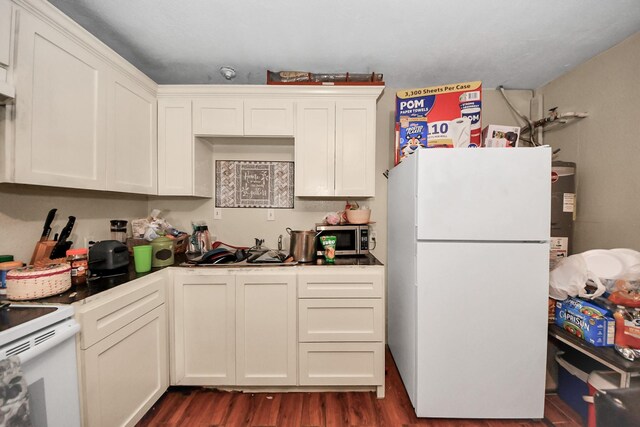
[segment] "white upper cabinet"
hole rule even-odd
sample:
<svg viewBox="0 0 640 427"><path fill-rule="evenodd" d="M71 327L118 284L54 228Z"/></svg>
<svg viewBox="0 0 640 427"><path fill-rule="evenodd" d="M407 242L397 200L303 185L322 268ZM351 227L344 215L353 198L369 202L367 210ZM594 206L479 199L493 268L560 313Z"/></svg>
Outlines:
<svg viewBox="0 0 640 427"><path fill-rule="evenodd" d="M332 196L336 193L334 189L335 179L335 102L322 100L310 100L297 103L296 119L297 123L295 145L295 196Z"/></svg>
<svg viewBox="0 0 640 427"><path fill-rule="evenodd" d="M294 138L295 162L295 195L309 197L375 197L376 102L384 88L380 86L339 87L335 86L290 86L248 85L240 86L188 85L167 85L158 87L159 119L159 195L193 195L212 197L213 188L211 150L215 150L203 137L245 136ZM171 170L172 166L163 160L180 159L185 175L175 176L178 172ZM187 108L191 108L191 124L187 123ZM162 154L172 150L176 150L174 155ZM193 160L183 159L188 155L193 155Z"/></svg>
<svg viewBox="0 0 640 427"><path fill-rule="evenodd" d="M188 98L162 98L158 98L158 195L164 195L179 196L184 195L206 197L212 197L213 185L213 166L212 147L210 143L204 139L194 136L192 130L192 100Z"/></svg>
<svg viewBox="0 0 640 427"><path fill-rule="evenodd" d="M15 57L10 65L10 76L16 88L15 121L8 122L2 143L5 153L14 153L3 160L4 179L15 183L148 194L157 194L157 85L79 26L72 23L48 3L42 2L15 6L17 32L15 36ZM3 11L4 0L0 0L0 25L5 18ZM2 32L0 38L0 63L4 42Z"/></svg>
<svg viewBox="0 0 640 427"><path fill-rule="evenodd" d="M342 100L336 102L335 177L335 196L375 196L375 160L376 100L362 100L352 101Z"/></svg>
<svg viewBox="0 0 640 427"><path fill-rule="evenodd" d="M111 71L111 78L108 83L108 136L109 140L107 156L107 190L147 194L157 194L157 107L155 95L134 81L123 74Z"/></svg>
<svg viewBox="0 0 640 427"><path fill-rule="evenodd" d="M10 0L0 0L0 67L5 68L9 65L10 51L11 29L12 28L11 23L12 16L11 11L12 9Z"/></svg>
<svg viewBox="0 0 640 427"><path fill-rule="evenodd" d="M206 99L194 99L193 104L193 132L195 135L218 136L243 136L243 103L242 99L234 98L208 98Z"/></svg>
<svg viewBox="0 0 640 427"><path fill-rule="evenodd" d="M293 100L269 99L246 99L244 102L244 136L293 136L294 123Z"/></svg>
<svg viewBox="0 0 640 427"><path fill-rule="evenodd" d="M26 13L20 13L17 54L14 74L16 87L15 181L19 183L90 189L106 189L105 161L107 141L106 114L106 64L90 52L51 26Z"/></svg>
<svg viewBox="0 0 640 427"><path fill-rule="evenodd" d="M193 167L189 167L193 162L192 112L190 99L158 99L158 195L193 195Z"/></svg>
<svg viewBox="0 0 640 427"><path fill-rule="evenodd" d="M375 195L375 163L376 97L368 99L312 100L297 103L295 149L296 175L295 196L315 196L370 197Z"/></svg>
<svg viewBox="0 0 640 427"><path fill-rule="evenodd" d="M193 134L204 136L293 136L293 100L288 100L265 98L254 99L246 97L239 93L232 97L210 97L193 100Z"/></svg>

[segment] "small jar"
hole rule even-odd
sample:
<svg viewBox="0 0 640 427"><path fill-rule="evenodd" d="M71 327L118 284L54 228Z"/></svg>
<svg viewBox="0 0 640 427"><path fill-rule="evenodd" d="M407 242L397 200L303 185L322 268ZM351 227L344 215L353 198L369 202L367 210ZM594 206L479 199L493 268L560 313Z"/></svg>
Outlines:
<svg viewBox="0 0 640 427"><path fill-rule="evenodd" d="M89 273L88 268L88 248L79 248L77 249L71 249L66 251L67 261L71 266L71 283L74 285L78 285L85 284Z"/></svg>
<svg viewBox="0 0 640 427"><path fill-rule="evenodd" d="M13 261L13 256L10 256L11 260L0 262L0 296L6 296L6 277L8 272L13 269L22 267L23 263L20 261ZM7 258L2 258L5 259Z"/></svg>

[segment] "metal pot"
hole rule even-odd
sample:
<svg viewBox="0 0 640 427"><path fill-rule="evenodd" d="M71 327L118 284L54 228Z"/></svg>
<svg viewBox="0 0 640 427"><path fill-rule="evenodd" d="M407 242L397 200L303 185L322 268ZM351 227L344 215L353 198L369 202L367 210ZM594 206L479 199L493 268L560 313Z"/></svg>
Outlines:
<svg viewBox="0 0 640 427"><path fill-rule="evenodd" d="M290 235L290 254L295 261L302 263L315 261L316 251L315 240L319 232L311 231L294 231L290 228L286 228L287 233Z"/></svg>

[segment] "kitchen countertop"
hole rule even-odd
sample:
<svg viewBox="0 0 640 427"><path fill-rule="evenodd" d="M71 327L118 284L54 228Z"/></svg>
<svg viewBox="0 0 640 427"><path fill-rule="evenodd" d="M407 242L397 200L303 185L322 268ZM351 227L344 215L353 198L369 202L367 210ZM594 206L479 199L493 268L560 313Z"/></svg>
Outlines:
<svg viewBox="0 0 640 427"><path fill-rule="evenodd" d="M133 258L131 257L127 272L114 276L89 279L87 284L73 286L62 294L30 301L7 301L13 303L35 303L58 304L69 304L82 301L88 298L118 286L161 270L168 267L153 268L149 273L135 273ZM187 257L183 254L179 254L171 267L195 269L224 268L275 268L279 267L286 268L323 266L339 267L344 266L382 266L383 264L373 255L346 257L337 257L334 264L326 264L323 258L319 257L316 262L308 263L276 264L263 264L242 262L230 264L197 266L185 264Z"/></svg>

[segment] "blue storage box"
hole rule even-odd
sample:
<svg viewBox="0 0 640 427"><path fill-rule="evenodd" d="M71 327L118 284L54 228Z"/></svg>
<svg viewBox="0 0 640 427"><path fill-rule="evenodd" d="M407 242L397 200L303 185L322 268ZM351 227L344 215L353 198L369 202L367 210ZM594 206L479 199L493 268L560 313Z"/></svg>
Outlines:
<svg viewBox="0 0 640 427"><path fill-rule="evenodd" d="M586 425L588 417L588 404L583 400L583 396L589 396L589 390L587 382L590 372L597 370L607 370L605 366L597 362L585 355L578 352L568 351L566 352L558 352L555 358L558 364L558 393L559 397L581 416L585 425Z"/></svg>

